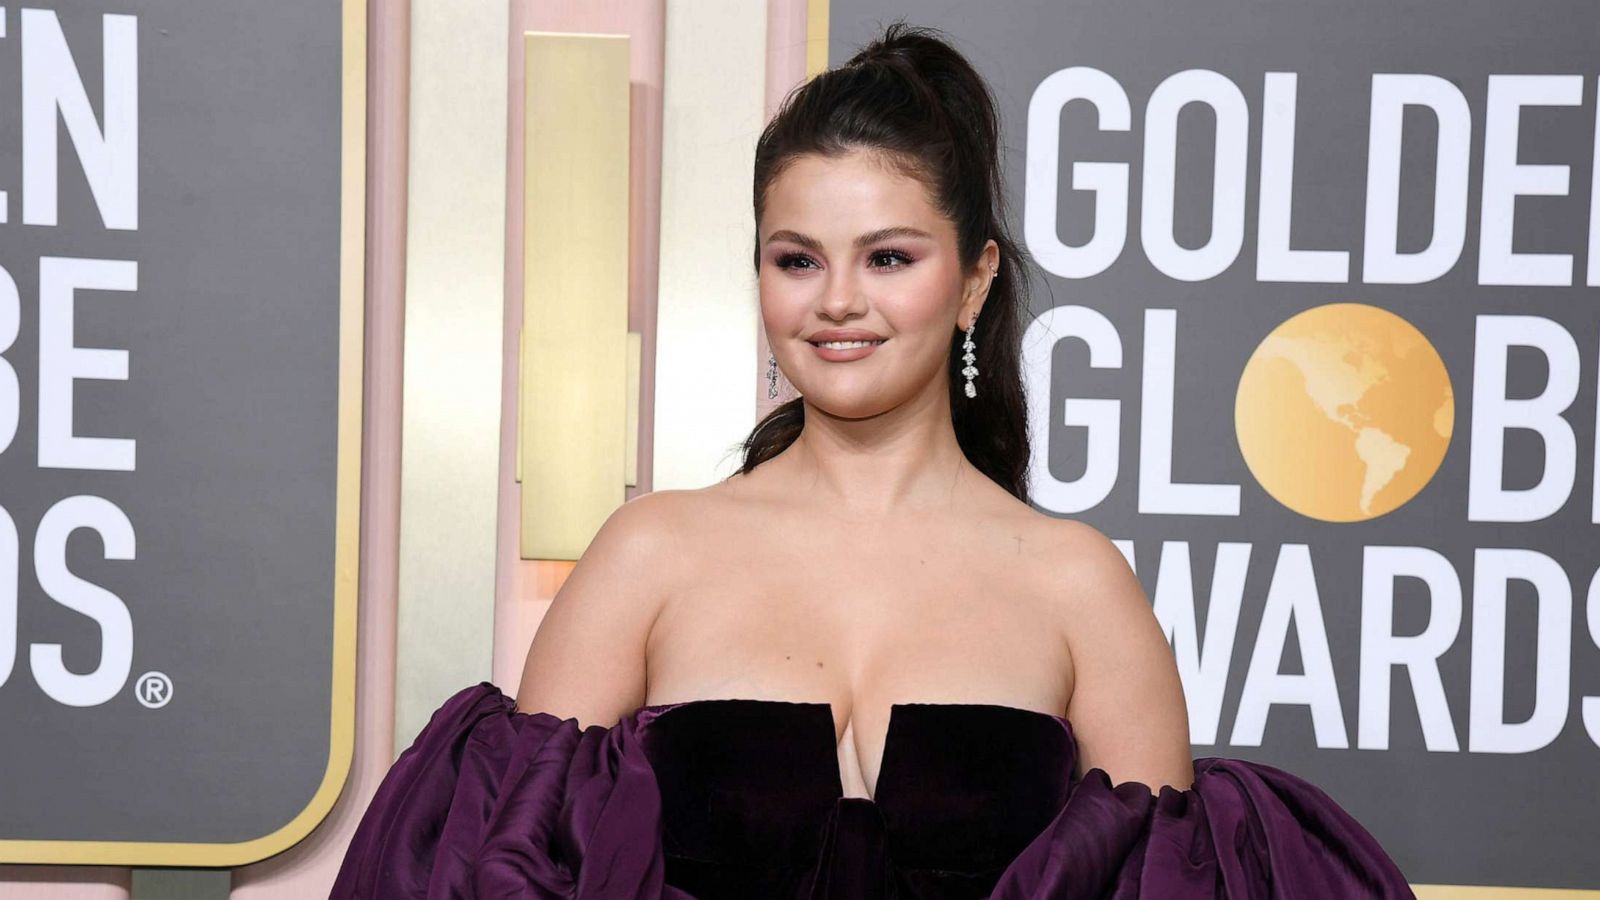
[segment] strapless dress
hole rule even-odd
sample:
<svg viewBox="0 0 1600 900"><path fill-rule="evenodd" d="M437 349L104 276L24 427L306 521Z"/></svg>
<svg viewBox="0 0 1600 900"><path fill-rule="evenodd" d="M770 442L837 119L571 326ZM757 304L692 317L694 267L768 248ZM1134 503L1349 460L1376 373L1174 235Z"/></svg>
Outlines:
<svg viewBox="0 0 1600 900"><path fill-rule="evenodd" d="M844 796L830 707L827 703L745 699L707 699L640 707L609 728L523 711L490 682L463 689L443 704L388 772L358 826L329 896L336 898L672 898L676 900L809 900L1093 898L1414 898L1403 875L1367 830L1316 786L1286 771L1260 763L1213 757L1195 760L1192 787L1114 783L1097 767L1074 779L1078 747L1067 718L1007 706L964 703L902 703L893 705L873 798Z"/></svg>

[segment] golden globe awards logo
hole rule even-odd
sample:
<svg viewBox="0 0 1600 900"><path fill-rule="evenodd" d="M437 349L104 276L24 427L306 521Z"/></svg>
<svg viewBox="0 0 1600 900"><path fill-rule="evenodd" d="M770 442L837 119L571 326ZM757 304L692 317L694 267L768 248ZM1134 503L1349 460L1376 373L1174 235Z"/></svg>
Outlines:
<svg viewBox="0 0 1600 900"><path fill-rule="evenodd" d="M1402 317L1377 307L1356 303L1336 303L1308 309L1276 327L1252 354L1239 381L1234 414L1238 442L1253 477L1273 498L1303 516L1330 522L1357 522L1383 515L1408 502L1429 482L1443 460L1454 426L1454 396L1444 362L1426 337Z"/></svg>
<svg viewBox="0 0 1600 900"><path fill-rule="evenodd" d="M1257 109L1234 80L1216 71L1189 68L1157 80L1138 116L1128 90L1108 71L1075 65L1042 78L1028 101L1023 220L1027 247L1046 272L1079 285L1119 264L1133 268L1099 304L1062 304L1039 313L1023 340L1034 448L1033 502L1058 515L1092 511L1121 488L1132 518L1108 530L1148 586L1184 681L1193 743L1261 746L1269 717L1309 718L1316 748L1389 749L1395 720L1430 751L1523 755L1547 749L1570 732L1591 753L1600 740L1600 692L1573 679L1575 653L1600 654L1600 584L1594 554L1600 499L1577 489L1600 474L1593 410L1576 404L1582 373L1595 371L1594 293L1569 309L1529 301L1546 288L1600 287L1600 181L1590 171L1587 196L1572 196L1572 166L1523 160L1518 136L1525 120L1576 117L1588 136L1596 133L1582 75L1489 75L1474 88L1430 74L1373 74L1360 106L1369 128L1350 155L1366 178L1340 222L1359 228L1360 269L1348 249L1293 247L1298 74L1263 72ZM1192 109L1215 125L1190 132L1212 144L1182 148L1212 165L1202 242L1179 242L1179 113ZM1572 253L1512 235L1532 196L1588 221L1586 273ZM1425 205L1428 185L1400 179L1402 150L1432 162L1422 238L1401 242L1401 195ZM1398 308L1425 311L1436 333L1425 333L1396 311L1316 289L1353 282L1388 285ZM1445 291L1433 282L1457 272L1474 224L1477 285L1513 286L1521 292ZM1438 344L1445 339L1468 402L1465 441L1457 441L1456 390ZM1129 333L1139 334L1138 366L1113 390L1091 373L1122 371ZM1068 478L1050 468L1050 444L1067 438L1083 474ZM1468 523L1530 523L1546 520L1579 528L1555 534L1468 527ZM1058 347L1100 387L1053 380ZM1397 626L1400 594L1422 595L1420 628ZM1064 202L1090 235L1069 245L1057 230ZM1237 463L1276 505L1245 506ZM1253 280L1241 286L1237 268L1253 218ZM1513 353L1537 361L1531 390L1513 378ZM1159 536L1167 522L1187 534L1206 521L1218 523L1192 542ZM1193 555L1212 554L1210 584L1196 583ZM1437 484L1453 443L1468 464ZM1259 310L1299 300L1299 311L1272 322ZM1231 731L1222 718L1230 684L1239 687ZM1077 111L1077 145L1063 140L1063 118ZM1231 415L1235 449L1210 425ZM1430 118L1436 128L1402 131L1406 116ZM1473 134L1481 135L1479 177L1472 176ZM1558 230L1522 228L1548 245ZM1252 117L1259 116L1260 148L1252 148ZM1398 532L1392 516L1424 527ZM1475 129L1471 88L1484 118ZM1124 260L1131 243L1144 259Z"/></svg>
<svg viewBox="0 0 1600 900"><path fill-rule="evenodd" d="M1600 889L1600 812L1591 795L1600 736L1600 493L1596 493L1600 347L1600 85L1593 3L1563 0L1529 9L1488 0L1320 5L1248 0L1031 5L1008 16L980 15L977 0L931 8L899 0L831 0L829 56L836 65L900 14L956 35L1000 100L1006 179L1022 242L1042 271L1022 344L1030 433L1029 498L1041 512L1088 521L1116 542L1147 592L1182 677L1194 753L1248 758L1309 776L1370 828L1420 893L1450 895L1455 884L1495 897L1532 895L1505 887Z"/></svg>

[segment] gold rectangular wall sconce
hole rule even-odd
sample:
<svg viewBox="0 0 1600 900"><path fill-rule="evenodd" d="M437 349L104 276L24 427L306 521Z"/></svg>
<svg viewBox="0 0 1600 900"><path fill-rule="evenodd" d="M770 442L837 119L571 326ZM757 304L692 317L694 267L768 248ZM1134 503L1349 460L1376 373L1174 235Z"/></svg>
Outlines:
<svg viewBox="0 0 1600 900"><path fill-rule="evenodd" d="M624 473L626 486L632 487L638 485L638 447L642 365L642 335L631 330L627 335L627 370ZM520 484L523 478L522 469L523 458L522 439L522 403L517 405L517 415L515 459L515 481ZM519 386L525 383L525 348L519 331L519 345L517 359L519 368L517 382Z"/></svg>
<svg viewBox="0 0 1600 900"><path fill-rule="evenodd" d="M520 556L527 560L577 560L607 517L622 503L636 463L635 436L637 376L628 330L629 166L629 44L627 35L527 32L525 38L525 161L523 318L519 390Z"/></svg>

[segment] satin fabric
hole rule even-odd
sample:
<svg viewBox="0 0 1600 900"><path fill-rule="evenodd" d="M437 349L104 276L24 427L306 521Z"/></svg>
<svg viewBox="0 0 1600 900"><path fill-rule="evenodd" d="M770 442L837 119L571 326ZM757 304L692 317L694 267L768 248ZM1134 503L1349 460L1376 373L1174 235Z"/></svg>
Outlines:
<svg viewBox="0 0 1600 900"><path fill-rule="evenodd" d="M485 681L451 696L391 768L359 824L330 898L803 898L807 900L1094 898L1414 898L1401 872L1367 831L1316 786L1273 766L1226 758L1196 759L1194 784L1186 790L1127 782L1114 786L1098 767L1073 780L1077 748L1066 718L986 704L898 704L893 707L874 799L842 796L828 704L751 700L705 700L641 707L608 729L542 713L522 714L495 686Z"/></svg>

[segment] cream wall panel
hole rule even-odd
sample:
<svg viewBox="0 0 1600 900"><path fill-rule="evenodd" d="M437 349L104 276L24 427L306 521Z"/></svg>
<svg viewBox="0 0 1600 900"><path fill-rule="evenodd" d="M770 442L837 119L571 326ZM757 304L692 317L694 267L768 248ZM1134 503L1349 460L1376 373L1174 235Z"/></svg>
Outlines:
<svg viewBox="0 0 1600 900"><path fill-rule="evenodd" d="M749 262L755 233L750 193L755 143L764 124L767 4L748 0L668 0L666 8L660 264L656 333L653 489L702 488L738 469L737 447L755 424L756 402L749 387L760 325L755 275Z"/></svg>
<svg viewBox="0 0 1600 900"><path fill-rule="evenodd" d="M493 642L496 530L504 290L505 171L508 16L502 5L445 0L412 0L408 205L395 750L407 747L436 707L453 692L490 677Z"/></svg>

